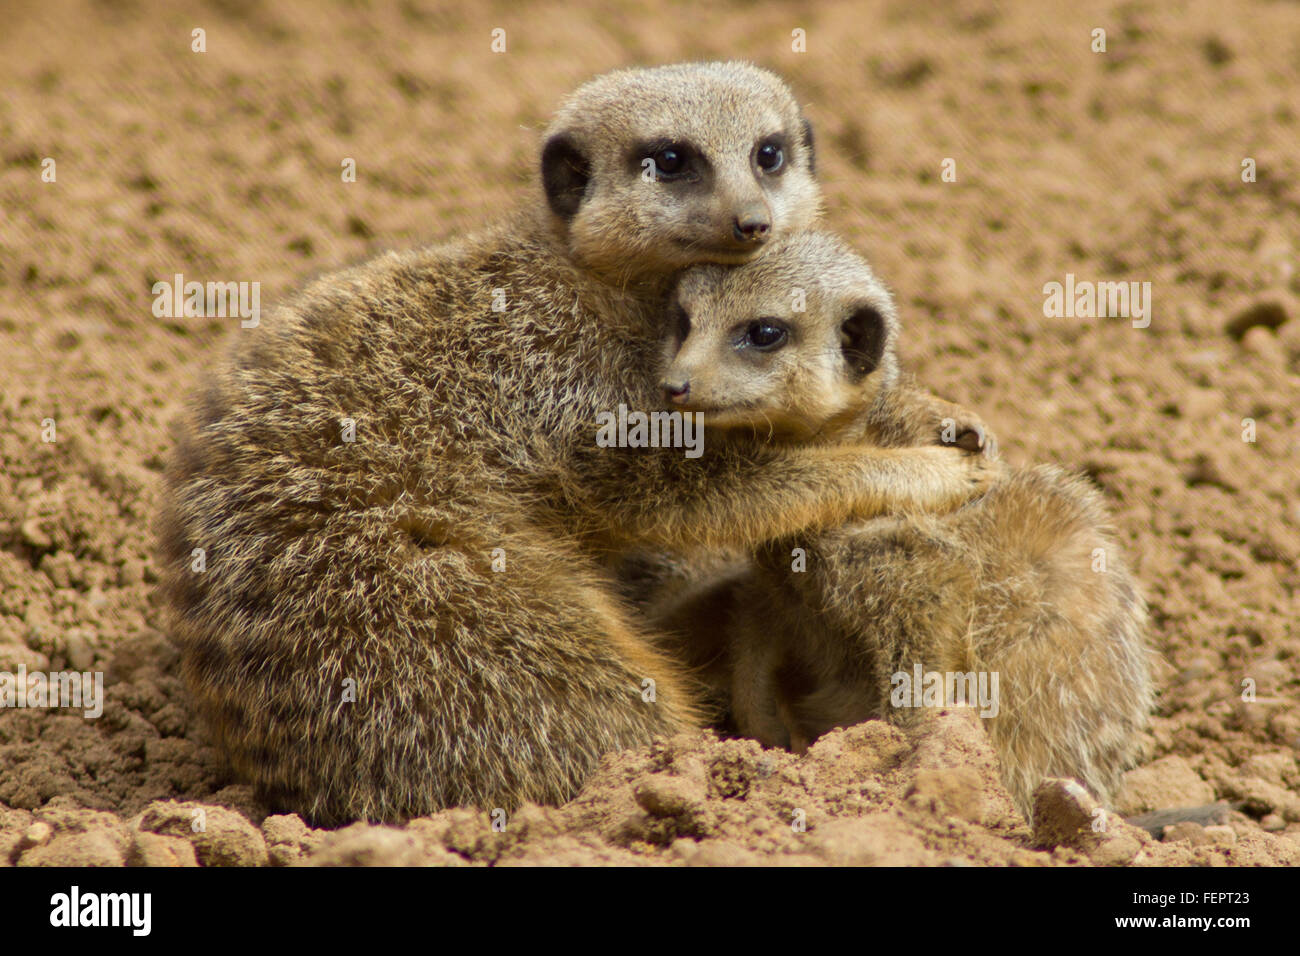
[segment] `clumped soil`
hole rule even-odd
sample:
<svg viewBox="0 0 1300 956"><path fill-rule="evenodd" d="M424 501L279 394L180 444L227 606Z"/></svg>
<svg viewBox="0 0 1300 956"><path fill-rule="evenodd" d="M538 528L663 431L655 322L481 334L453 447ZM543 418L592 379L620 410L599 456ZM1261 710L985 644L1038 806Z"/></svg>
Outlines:
<svg viewBox="0 0 1300 956"><path fill-rule="evenodd" d="M108 698L99 720L71 711L0 709L0 864L745 863L1279 864L1300 862L1300 467L1300 272L1299 6L1276 3L993 3L631 4L618 11L590 0L445 12L415 1L390 9L229 1L192 5L54 0L5 14L0 131L0 671L103 670ZM1146 764L1131 772L1116 809L1124 813L1224 799L1239 807L1217 826L1180 825L1159 842L1112 816L1099 835L1089 800L1058 781L1044 788L1034 824L1011 808L979 722L961 710L939 713L906 732L873 722L828 735L803 758L705 734L610 756L579 797L563 808L523 807L495 831L487 814L455 809L396 828L359 825L328 832L267 810L227 773L197 725L161 622L149 531L172 422L198 375L216 359L237 318L156 318L151 284L172 278L260 282L264 308L306 279L387 249L460 234L509 209L529 185L538 129L566 90L612 66L708 58L751 58L788 76L816 127L830 224L866 252L900 297L906 362L936 391L980 410L1011 460L1081 466L1107 490L1123 544L1150 601L1160 689ZM1046 318L1043 285L1076 280L1151 282L1150 327L1122 318ZM791 51L792 30L806 30L807 52ZM1093 29L1106 29L1106 53L1093 53ZM206 53L191 52L193 29L205 30ZM491 52L496 27L506 30L506 53ZM356 182L342 181L343 160L355 160ZM44 159L55 160L55 182L41 181Z"/></svg>

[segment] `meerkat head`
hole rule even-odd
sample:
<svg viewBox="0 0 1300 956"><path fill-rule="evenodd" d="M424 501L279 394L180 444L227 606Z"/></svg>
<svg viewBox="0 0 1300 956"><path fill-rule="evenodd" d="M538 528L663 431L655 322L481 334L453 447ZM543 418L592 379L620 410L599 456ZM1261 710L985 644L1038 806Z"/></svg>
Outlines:
<svg viewBox="0 0 1300 956"><path fill-rule="evenodd" d="M895 350L898 322L891 295L863 260L832 235L812 231L778 242L762 258L738 267L698 266L683 273L669 302L673 315L665 347L661 385L669 407L704 412L706 425L716 428L746 428L791 440L831 440L837 429L856 420L899 378Z"/></svg>
<svg viewBox="0 0 1300 956"><path fill-rule="evenodd" d="M813 134L789 88L777 75L743 62L674 65L617 71L598 77L571 94L557 113L545 137L540 163L546 203L574 258L587 269L621 278L668 274L699 263L745 263L778 238L810 226L821 213L821 195L813 174Z"/></svg>

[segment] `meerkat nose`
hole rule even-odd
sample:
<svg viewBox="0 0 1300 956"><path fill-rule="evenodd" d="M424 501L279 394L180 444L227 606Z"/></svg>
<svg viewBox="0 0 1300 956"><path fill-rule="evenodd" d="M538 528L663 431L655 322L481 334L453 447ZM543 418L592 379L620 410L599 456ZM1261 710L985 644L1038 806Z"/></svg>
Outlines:
<svg viewBox="0 0 1300 956"><path fill-rule="evenodd" d="M679 403L685 403L689 396L690 386L689 381L679 381L665 380L659 384L666 396L672 402Z"/></svg>
<svg viewBox="0 0 1300 956"><path fill-rule="evenodd" d="M742 212L736 218L733 225L733 235L737 241L759 243L763 242L768 238L771 228L770 217L765 209L751 209Z"/></svg>

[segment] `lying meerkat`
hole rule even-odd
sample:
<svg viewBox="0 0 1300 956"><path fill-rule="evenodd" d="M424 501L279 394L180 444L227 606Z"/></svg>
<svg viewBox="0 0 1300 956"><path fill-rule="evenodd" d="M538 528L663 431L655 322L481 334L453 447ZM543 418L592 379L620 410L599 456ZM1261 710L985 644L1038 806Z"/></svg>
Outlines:
<svg viewBox="0 0 1300 956"><path fill-rule="evenodd" d="M713 676L729 667L732 715L739 733L798 751L828 730L875 717L904 721L918 697L896 693L918 675L998 673L996 708L987 725L1008 789L1027 816L1034 787L1046 776L1076 777L1104 801L1111 800L1123 770L1134 764L1153 698L1145 641L1146 608L1119 554L1100 494L1083 480L1052 466L1007 470L981 498L952 513L895 515L777 539L755 550L752 567L723 574L656 615L666 628L699 636ZM763 435L788 446L934 440L937 416L963 418L899 383L895 346L898 324L890 295L863 261L832 236L811 232L782 242L758 262L728 270L700 266L685 273L675 294L678 329L668 343L663 388L674 407L705 410L708 428ZM791 309L794 289L803 289L806 311ZM805 573L791 559L795 547L806 551Z"/></svg>
<svg viewBox="0 0 1300 956"><path fill-rule="evenodd" d="M163 589L188 683L216 746L269 804L329 825L356 819L398 820L462 803L491 808L571 798L603 753L699 725L700 707L692 682L620 600L606 558L633 546L751 546L819 521L834 523L899 507L954 509L987 482L988 471L945 449L778 448L723 440L689 461L678 448L599 448L596 417L617 407L658 408L654 363L661 337L662 299L675 272L692 264L748 262L774 240L809 226L820 212L810 131L785 83L764 69L728 62L621 71L597 78L568 97L545 135L536 199L505 223L457 242L387 256L316 281L235 341L180 427L159 528Z"/></svg>

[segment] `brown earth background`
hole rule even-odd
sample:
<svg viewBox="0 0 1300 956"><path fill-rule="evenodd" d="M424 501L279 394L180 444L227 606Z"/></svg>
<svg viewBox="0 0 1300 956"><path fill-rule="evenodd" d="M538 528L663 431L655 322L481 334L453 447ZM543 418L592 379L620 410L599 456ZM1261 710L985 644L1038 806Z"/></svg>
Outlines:
<svg viewBox="0 0 1300 956"><path fill-rule="evenodd" d="M746 863L1282 864L1300 862L1300 468L1300 116L1300 5L1286 2L958 3L485 3L461 10L427 3L49 2L5 5L0 44L0 670L104 670L108 701L98 721L67 711L0 710L0 863ZM1034 833L1006 802L983 731L962 712L943 713L911 736L876 722L828 735L804 758L704 735L611 756L578 799L564 808L524 808L497 834L484 814L456 809L397 828L310 829L294 816L272 816L226 774L195 723L160 621L149 532L171 419L238 319L155 319L151 286L156 280L259 281L264 309L308 278L388 249L459 234L509 210L531 182L539 129L567 90L616 65L747 58L786 75L816 127L829 224L863 250L899 295L906 361L932 389L978 410L994 427L1008 459L1085 467L1107 491L1127 554L1149 597L1161 692L1146 764L1130 774L1118 810L1128 812L1224 799L1242 806L1223 826L1179 828L1161 843L1116 820L1103 838L1067 835L1088 803L1059 793L1057 828ZM1152 282L1153 320L1044 318L1043 285L1066 277ZM505 29L507 53L491 52L492 29ZM193 29L206 30L206 53L191 51ZM343 159L356 160L356 183L341 181ZM1106 29L1106 52L1092 52L1093 29ZM944 159L955 159L957 182L940 180ZM792 51L792 30L806 30L806 53ZM1256 161L1257 181L1242 182L1244 158ZM55 159L56 181L41 181L43 159ZM43 420L54 419L57 441L43 441Z"/></svg>

